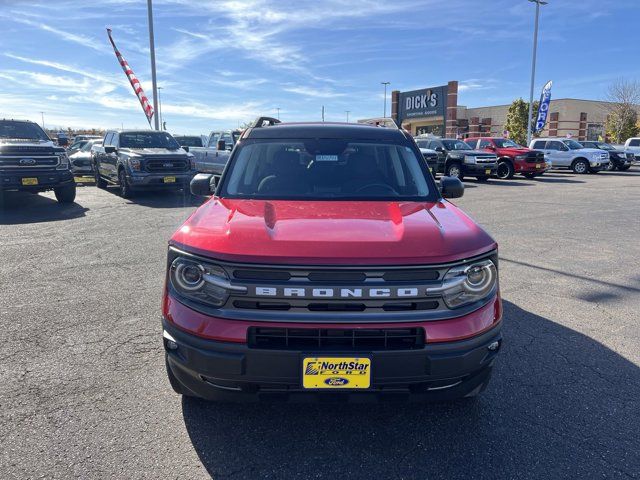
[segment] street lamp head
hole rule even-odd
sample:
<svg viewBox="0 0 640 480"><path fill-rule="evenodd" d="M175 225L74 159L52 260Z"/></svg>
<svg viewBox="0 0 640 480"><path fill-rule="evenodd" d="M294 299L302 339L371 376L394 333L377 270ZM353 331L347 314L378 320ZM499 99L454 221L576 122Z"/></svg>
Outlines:
<svg viewBox="0 0 640 480"><path fill-rule="evenodd" d="M529 2L536 3L540 5L547 5L548 3L547 1L541 0L528 0Z"/></svg>

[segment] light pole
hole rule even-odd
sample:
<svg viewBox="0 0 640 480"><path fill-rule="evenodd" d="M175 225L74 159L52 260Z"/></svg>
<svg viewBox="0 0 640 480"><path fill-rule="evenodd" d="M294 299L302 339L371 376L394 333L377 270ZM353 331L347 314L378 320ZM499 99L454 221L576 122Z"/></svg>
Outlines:
<svg viewBox="0 0 640 480"><path fill-rule="evenodd" d="M147 0L148 10L149 43L150 47L151 66L153 95L154 107L158 105L158 94L156 78L155 46L154 43L153 17L152 0ZM154 116L155 131L160 129L160 124L157 112Z"/></svg>
<svg viewBox="0 0 640 480"><path fill-rule="evenodd" d="M536 9L534 27L533 49L532 60L531 77L530 90L529 107L527 127L527 146L530 144L532 135L532 119L534 87L537 49L538 26L539 22L539 15L540 5L545 5L549 2L542 0L528 0L528 1L536 4Z"/></svg>
<svg viewBox="0 0 640 480"><path fill-rule="evenodd" d="M349 123L349 117L350 111L346 110L348 111L345 111L346 115L346 123Z"/></svg>
<svg viewBox="0 0 640 480"><path fill-rule="evenodd" d="M280 107L276 107L277 113L277 119L280 120Z"/></svg>
<svg viewBox="0 0 640 480"><path fill-rule="evenodd" d="M162 87L157 87L158 93L158 113L161 126L162 125L164 125L162 113L161 96L161 90L164 88Z"/></svg>
<svg viewBox="0 0 640 480"><path fill-rule="evenodd" d="M386 106L387 90L387 86L390 85L390 82L386 81L388 82L381 82L382 85L384 85L384 103L383 114L383 118L386 118Z"/></svg>
<svg viewBox="0 0 640 480"><path fill-rule="evenodd" d="M43 131L45 128L44 117L44 113L46 112L41 111L42 125Z"/></svg>

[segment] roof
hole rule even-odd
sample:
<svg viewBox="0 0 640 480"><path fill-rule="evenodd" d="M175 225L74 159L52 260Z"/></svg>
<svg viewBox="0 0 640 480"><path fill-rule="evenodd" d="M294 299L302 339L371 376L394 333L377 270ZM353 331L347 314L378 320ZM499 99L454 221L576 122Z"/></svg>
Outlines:
<svg viewBox="0 0 640 480"><path fill-rule="evenodd" d="M402 131L395 128L378 127L364 124L323 122L310 122L308 123L278 123L270 126L249 128L245 133L244 138L267 139L277 138L286 139L335 138L346 139L379 140L405 140L406 136Z"/></svg>

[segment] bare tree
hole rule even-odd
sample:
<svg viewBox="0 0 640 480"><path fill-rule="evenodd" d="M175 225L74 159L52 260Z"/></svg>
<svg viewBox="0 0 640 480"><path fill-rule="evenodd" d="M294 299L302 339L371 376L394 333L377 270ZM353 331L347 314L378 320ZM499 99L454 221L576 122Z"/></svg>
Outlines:
<svg viewBox="0 0 640 480"><path fill-rule="evenodd" d="M606 99L608 103L606 107L608 113L607 126L607 133L612 136L616 143L622 143L627 137L636 135L638 129L636 124L640 107L640 83L636 80L627 80L623 78L617 78L609 87L606 94Z"/></svg>

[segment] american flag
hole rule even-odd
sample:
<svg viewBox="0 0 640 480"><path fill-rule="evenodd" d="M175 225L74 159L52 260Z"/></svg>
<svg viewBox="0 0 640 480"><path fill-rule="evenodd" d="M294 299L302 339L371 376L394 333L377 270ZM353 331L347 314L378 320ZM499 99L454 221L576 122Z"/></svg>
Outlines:
<svg viewBox="0 0 640 480"><path fill-rule="evenodd" d="M133 89L139 100L145 114L150 124L154 114L154 109L145 94L139 81L130 67L117 48L112 37L112 29L107 28L108 37L114 49L115 54L124 72L128 78Z"/></svg>

